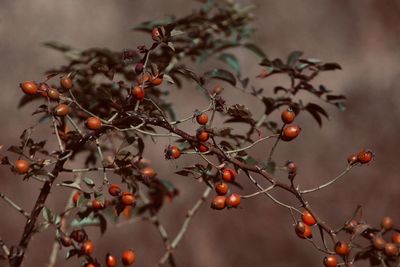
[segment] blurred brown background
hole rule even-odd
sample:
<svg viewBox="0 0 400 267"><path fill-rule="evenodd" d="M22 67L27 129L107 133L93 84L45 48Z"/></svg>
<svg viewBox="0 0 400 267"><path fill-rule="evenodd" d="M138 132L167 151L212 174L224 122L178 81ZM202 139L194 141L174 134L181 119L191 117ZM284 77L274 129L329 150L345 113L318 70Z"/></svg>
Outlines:
<svg viewBox="0 0 400 267"><path fill-rule="evenodd" d="M345 167L347 155L363 148L371 148L376 154L376 160L369 166L357 168L334 186L310 196L310 202L326 221L338 226L350 216L357 204L363 205L363 218L376 225L382 216L391 215L400 224L399 185L399 167L400 95L398 88L399 77L400 1L353 0L329 1L250 0L241 2L256 4L255 14L257 31L254 39L270 57L285 57L291 50L302 49L308 56L341 63L343 71L324 74L318 81L348 96L348 110L342 113L332 107L327 107L331 117L322 129L305 113L297 119L303 129L301 137L293 143L280 145L276 155L279 162L291 159L299 163L300 169L297 181L305 188L317 185L336 175ZM1 88L0 107L0 145L17 143L19 132L35 122L31 115L34 105L15 110L21 94L17 84L26 79L40 79L45 70L66 62L60 53L42 47L41 42L56 40L78 47L108 47L121 50L149 42L143 34L135 34L129 31L130 27L145 20L160 18L171 13L188 14L198 3L174 0L99 1L1 0L0 5L0 73ZM320 266L322 257L308 242L299 240L293 232L289 213L263 196L244 202L240 210L217 212L203 207L176 252L178 266L198 267L243 266ZM117 254L132 245L139 255L137 266L152 266L162 254L162 246L158 234L152 226L140 223L121 228L112 227L102 238L94 229L91 236L96 243L95 255L101 258L108 252ZM164 140L147 152L158 172L178 184L182 192L173 205L166 206L160 216L173 235L183 219L186 210L200 194L203 186L187 178L172 175L176 167L191 162L189 157L173 163L159 160L168 141ZM0 191L15 200L25 209L30 210L39 190L39 183L33 181L28 183L9 173L8 168L1 168ZM5 203L0 200L0 234L8 245L19 241L24 219ZM54 230L49 229L31 242L24 266L46 266ZM205 104L201 96L197 105L184 101L195 92L193 87L171 95L181 104L178 113L184 115ZM263 113L263 106L253 104L254 99L232 89L224 93L230 103L249 104L256 115ZM258 59L243 50L238 55L248 75L254 76L259 72ZM50 198L49 207L59 212L63 209L68 190L56 188ZM79 260L64 261L65 250L60 253L59 266L79 266ZM264 144L253 150L257 157L266 156L267 150ZM44 139L49 137L50 129L44 127L37 133ZM256 83L270 89L269 81L264 80ZM247 192L254 192L254 188L245 183Z"/></svg>

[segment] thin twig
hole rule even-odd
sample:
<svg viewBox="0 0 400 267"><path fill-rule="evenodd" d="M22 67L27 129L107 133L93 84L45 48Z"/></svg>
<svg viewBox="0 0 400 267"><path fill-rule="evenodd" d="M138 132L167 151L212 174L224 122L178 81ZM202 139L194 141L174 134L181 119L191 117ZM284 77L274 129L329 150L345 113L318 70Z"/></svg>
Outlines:
<svg viewBox="0 0 400 267"><path fill-rule="evenodd" d="M28 219L30 218L30 214L24 210L20 207L14 202L9 198L2 193L0 193L0 197L3 199L10 205L14 208L20 213Z"/></svg>

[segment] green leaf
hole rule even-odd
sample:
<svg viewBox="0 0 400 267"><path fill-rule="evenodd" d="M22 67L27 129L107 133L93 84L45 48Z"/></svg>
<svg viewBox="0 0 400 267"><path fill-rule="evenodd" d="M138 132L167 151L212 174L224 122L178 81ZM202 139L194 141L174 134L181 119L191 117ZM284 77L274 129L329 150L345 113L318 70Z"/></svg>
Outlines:
<svg viewBox="0 0 400 267"><path fill-rule="evenodd" d="M266 58L267 56L265 54L259 47L252 43L247 43L243 45L243 46L254 53L258 56L262 58Z"/></svg>
<svg viewBox="0 0 400 267"><path fill-rule="evenodd" d="M301 51L293 51L288 57L287 61L287 65L289 66L293 66L300 58L303 54L303 52Z"/></svg>
<svg viewBox="0 0 400 267"><path fill-rule="evenodd" d="M44 207L42 211L43 218L44 218L46 222L50 222L50 224L53 220L53 216L51 210L46 207Z"/></svg>
<svg viewBox="0 0 400 267"><path fill-rule="evenodd" d="M85 178L84 176L83 180L86 185L90 187L96 186L95 185L94 181L90 178L86 177Z"/></svg>
<svg viewBox="0 0 400 267"><path fill-rule="evenodd" d="M234 55L230 53L223 53L217 58L229 65L236 73L238 75L240 74L241 70L240 64L235 55Z"/></svg>
<svg viewBox="0 0 400 267"><path fill-rule="evenodd" d="M91 217L86 217L81 220L75 219L70 223L71 227L76 228L83 228L87 226L100 226L101 222L99 218L98 217L94 217L90 216Z"/></svg>
<svg viewBox="0 0 400 267"><path fill-rule="evenodd" d="M214 69L214 70L206 72L204 75L205 78L208 79L212 78L217 79L223 80L229 83L234 86L236 85L236 80L234 75L230 72L223 69Z"/></svg>

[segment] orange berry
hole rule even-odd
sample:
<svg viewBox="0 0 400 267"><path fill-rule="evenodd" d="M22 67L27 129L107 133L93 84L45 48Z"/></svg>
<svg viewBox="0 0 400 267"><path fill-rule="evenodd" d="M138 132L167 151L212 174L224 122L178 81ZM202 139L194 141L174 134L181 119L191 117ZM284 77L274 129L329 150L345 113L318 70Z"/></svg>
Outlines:
<svg viewBox="0 0 400 267"><path fill-rule="evenodd" d="M65 89L66 90L68 90L72 88L73 84L72 80L68 77L63 77L60 79L60 83L61 87Z"/></svg>
<svg viewBox="0 0 400 267"><path fill-rule="evenodd" d="M117 261L116 257L110 254L107 254L106 256L106 260L105 260L107 267L113 267L117 266Z"/></svg>
<svg viewBox="0 0 400 267"><path fill-rule="evenodd" d="M136 255L134 251L131 249L124 251L122 255L122 262L124 266L130 265L134 263L136 259Z"/></svg>
<svg viewBox="0 0 400 267"><path fill-rule="evenodd" d="M357 161L361 163L361 164L365 164L370 162L373 158L374 155L373 154L370 150L362 150L364 151L360 151L357 155Z"/></svg>
<svg viewBox="0 0 400 267"><path fill-rule="evenodd" d="M87 255L91 255L93 253L94 249L94 245L92 241L90 240L86 240L82 245L81 249L83 253L85 253Z"/></svg>
<svg viewBox="0 0 400 267"><path fill-rule="evenodd" d="M142 175L143 176L148 178L152 178L156 176L156 173L154 169L150 167L145 167L141 169L140 172Z"/></svg>
<svg viewBox="0 0 400 267"><path fill-rule="evenodd" d="M344 256L349 254L350 250L350 248L348 244L344 242L338 241L335 245L335 252L339 255Z"/></svg>
<svg viewBox="0 0 400 267"><path fill-rule="evenodd" d="M214 197L211 204L211 208L218 210L221 210L225 208L226 204L226 197L222 196L218 196Z"/></svg>
<svg viewBox="0 0 400 267"><path fill-rule="evenodd" d="M300 133L301 129L299 126L295 125L289 125L284 128L281 135L281 139L284 141L290 141L296 138Z"/></svg>
<svg viewBox="0 0 400 267"><path fill-rule="evenodd" d="M114 196L119 196L121 192L121 189L119 185L115 184L111 184L108 189L108 191L110 195L116 197Z"/></svg>
<svg viewBox="0 0 400 267"><path fill-rule="evenodd" d="M144 98L145 94L143 88L140 86L135 86L132 90L131 92L133 97L137 100L142 101Z"/></svg>
<svg viewBox="0 0 400 267"><path fill-rule="evenodd" d="M199 123L201 125L206 125L208 121L208 117L207 114L203 113L202 113L196 116L196 118L197 123Z"/></svg>
<svg viewBox="0 0 400 267"><path fill-rule="evenodd" d="M56 116L63 117L69 114L70 112L70 107L68 105L64 104L60 104L55 107L54 112Z"/></svg>
<svg viewBox="0 0 400 267"><path fill-rule="evenodd" d="M218 195L225 195L228 191L228 185L226 183L222 182L219 182L215 184L215 190Z"/></svg>
<svg viewBox="0 0 400 267"><path fill-rule="evenodd" d="M381 223L381 227L386 230L390 230L393 227L394 223L392 218L387 216L383 218L382 217Z"/></svg>
<svg viewBox="0 0 400 267"><path fill-rule="evenodd" d="M288 110L283 111L281 115L281 120L282 118L283 123L288 124L292 123L294 120L296 115L294 111L290 108L286 109Z"/></svg>
<svg viewBox="0 0 400 267"><path fill-rule="evenodd" d="M336 267L337 265L337 258L335 256L331 255L330 256L326 256L323 261L324 265L324 266L329 267Z"/></svg>
<svg viewBox="0 0 400 267"><path fill-rule="evenodd" d="M22 83L20 83L20 87L24 93L29 95L33 95L37 94L38 90L38 86L35 82L31 81L26 81Z"/></svg>
<svg viewBox="0 0 400 267"><path fill-rule="evenodd" d="M312 226L316 224L317 223L315 219L308 210L305 210L302 215L302 221L306 224L310 226Z"/></svg>
<svg viewBox="0 0 400 267"><path fill-rule="evenodd" d="M101 128L102 124L100 120L101 119L99 119L95 117L91 117L87 118L87 119L85 123L87 128L91 130L97 130Z"/></svg>
<svg viewBox="0 0 400 267"><path fill-rule="evenodd" d="M176 159L180 157L181 153L180 149L176 146L172 146L170 145L165 151L165 155L166 159Z"/></svg>
<svg viewBox="0 0 400 267"><path fill-rule="evenodd" d="M206 131L201 131L203 130L199 131L198 131L196 135L198 141L201 142L206 142L209 138L209 133Z"/></svg>
<svg viewBox="0 0 400 267"><path fill-rule="evenodd" d="M18 174L26 174L29 170L30 164L25 160L20 159L15 162L15 170L16 170Z"/></svg>
<svg viewBox="0 0 400 267"><path fill-rule="evenodd" d="M136 198L132 193L128 192L125 192L122 194L121 201L125 206L133 206L135 204L136 200Z"/></svg>
<svg viewBox="0 0 400 267"><path fill-rule="evenodd" d="M81 193L82 192L78 191L73 195L73 202L75 205L76 206L81 195Z"/></svg>
<svg viewBox="0 0 400 267"><path fill-rule="evenodd" d="M235 194L232 194L227 197L225 202L227 207L232 208L236 208L240 205L241 201L241 196L239 194L233 193Z"/></svg>
<svg viewBox="0 0 400 267"><path fill-rule="evenodd" d="M222 171L222 179L226 182L231 182L235 179L236 173L233 169L232 169L227 168Z"/></svg>

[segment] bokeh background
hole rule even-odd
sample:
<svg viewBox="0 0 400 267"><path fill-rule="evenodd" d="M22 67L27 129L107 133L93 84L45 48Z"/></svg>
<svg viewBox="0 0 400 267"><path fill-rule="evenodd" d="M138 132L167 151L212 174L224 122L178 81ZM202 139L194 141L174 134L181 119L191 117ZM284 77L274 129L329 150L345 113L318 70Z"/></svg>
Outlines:
<svg viewBox="0 0 400 267"><path fill-rule="evenodd" d="M318 82L326 84L329 88L348 96L348 110L341 113L333 107L327 107L330 117L321 130L308 114L303 114L297 119L303 129L301 137L293 143L280 145L275 157L280 163L292 158L300 167L297 181L304 188L315 186L333 177L345 167L347 155L364 148L371 148L376 154L376 160L368 166L357 168L335 185L310 196L309 201L325 220L338 226L350 216L357 204L363 205L363 218L376 226L383 215L390 215L400 224L399 186L400 108L399 77L400 61L400 2L395 0L380 1L370 0L343 0L299 1L248 0L239 2L255 4L255 25L257 29L254 39L270 57L285 57L290 51L300 49L308 56L341 63L343 70L322 75ZM193 1L172 0L99 1L1 0L0 5L0 123L1 127L0 144L7 146L18 142L19 132L36 121L30 115L34 109L33 105L17 110L17 105L21 94L17 83L27 79L40 79L45 70L66 62L62 55L42 46L44 41L55 40L81 48L104 47L120 50L149 42L149 38L140 33L134 33L129 29L137 23L171 14L187 14L199 4ZM307 242L298 239L294 233L289 213L263 196L243 202L242 209L219 212L203 207L175 253L178 265L192 267L241 266L321 266L322 255ZM128 247L134 247L139 256L137 266L153 266L162 254L162 245L157 232L151 225L139 223L120 228L110 226L108 231L102 238L95 228L90 234L96 245L96 254L101 259L106 252L118 254ZM176 168L192 162L188 157L173 163L162 160L162 152L168 142L164 140L153 146L147 153L158 173L174 181L182 191L172 205L167 205L161 213L161 218L173 236L183 219L186 211L199 196L203 187L189 178L172 175ZM13 199L29 211L39 191L40 184L34 181L28 183L11 174L7 168L0 168L0 191ZM24 222L23 217L0 200L0 234L7 244L14 244L19 240ZM23 266L46 266L54 234L54 228L34 237ZM193 97L195 90L192 86L180 91L172 88L172 96L179 104L178 113L185 115L206 104L200 95L197 102L187 102L188 97ZM249 104L255 115L263 113L263 107L254 103L254 99L234 89L227 89L224 94L230 104L236 103ZM238 51L237 55L241 61L247 74L253 77L260 71L257 58L244 51ZM55 188L49 200L49 207L59 212L63 210L69 190ZM79 260L63 261L66 251L62 250L57 266L79 266ZM253 150L255 157L266 156L269 146L265 144ZM51 138L49 128L43 128L37 134L44 139ZM270 89L271 81L263 80L256 83ZM245 182L247 193L256 190ZM366 266L365 262L356 266Z"/></svg>

